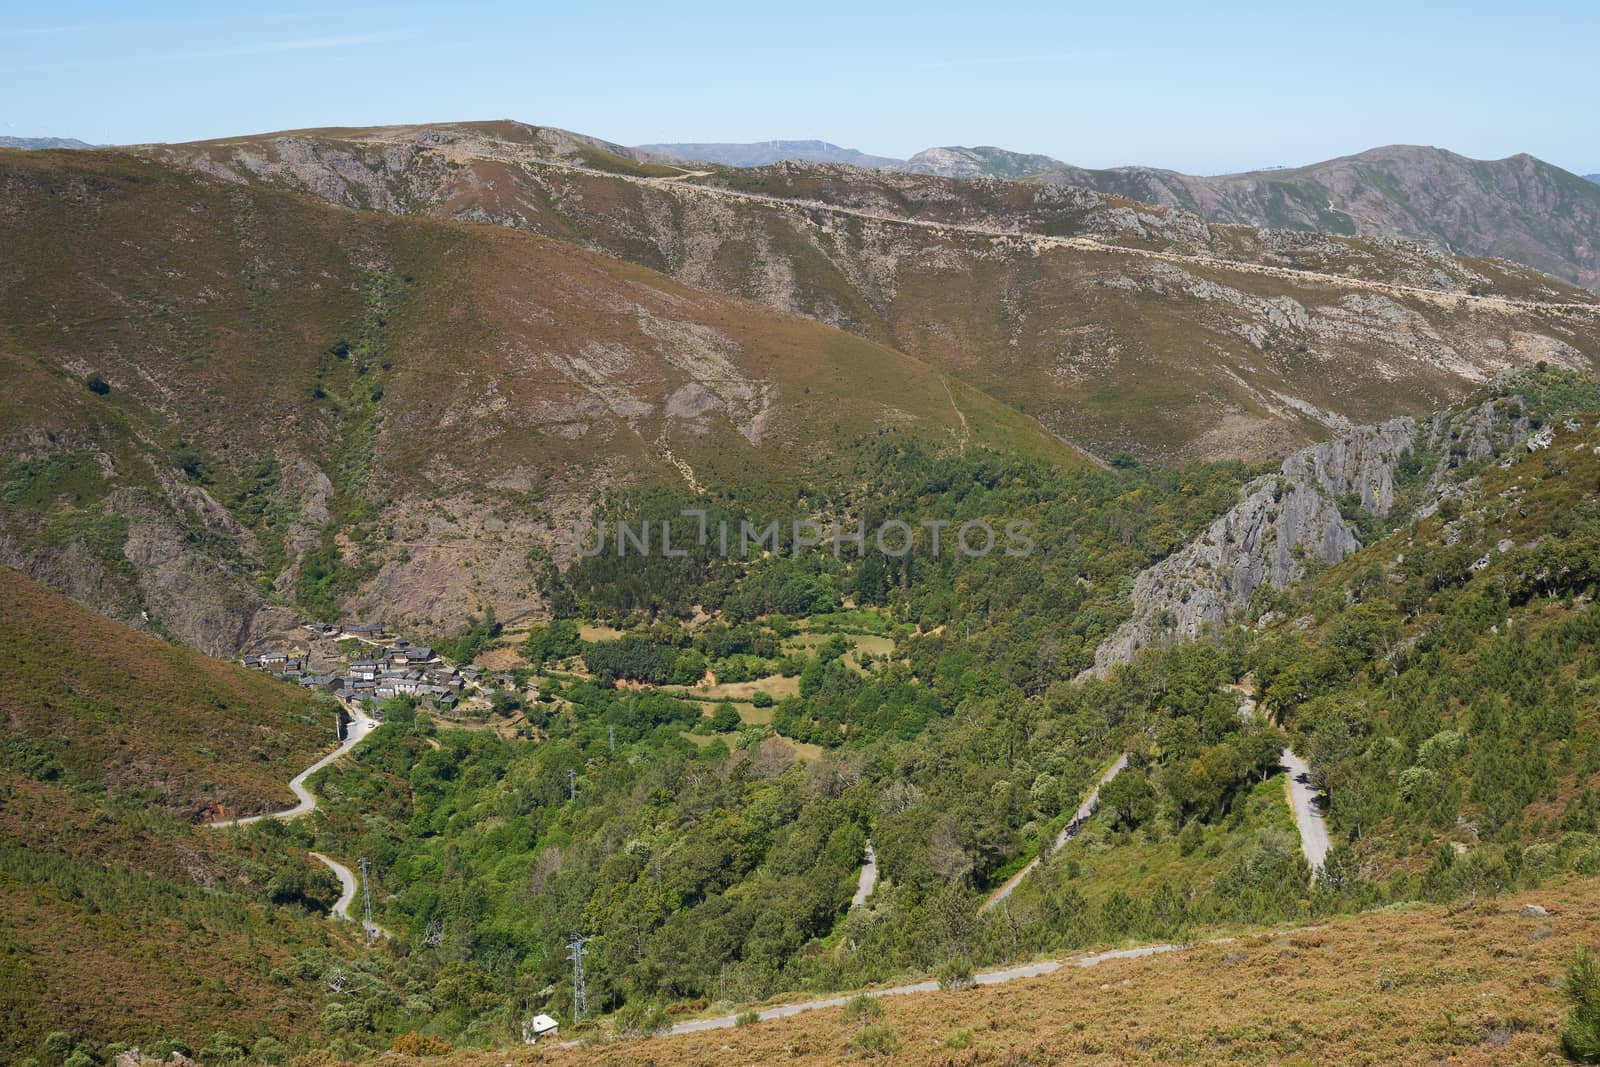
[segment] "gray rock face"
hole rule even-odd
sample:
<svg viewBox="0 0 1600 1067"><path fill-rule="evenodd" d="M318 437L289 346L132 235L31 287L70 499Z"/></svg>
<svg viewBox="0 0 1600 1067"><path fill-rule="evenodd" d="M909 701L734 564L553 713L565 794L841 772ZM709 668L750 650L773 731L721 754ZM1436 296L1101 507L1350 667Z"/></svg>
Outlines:
<svg viewBox="0 0 1600 1067"><path fill-rule="evenodd" d="M1263 584L1277 590L1305 574L1309 566L1337 563L1362 547L1355 527L1340 512L1341 499L1370 515L1387 516L1396 504L1396 465L1421 447L1441 454L1426 484L1422 514L1437 506L1449 468L1456 462L1485 457L1529 430L1518 405L1503 407L1487 402L1453 413L1440 413L1421 423L1408 417L1354 430L1340 438L1309 447L1286 458L1278 473L1258 478L1241 488L1239 502L1181 550L1141 573L1133 584L1133 617L1097 648L1095 664L1084 675L1103 676L1116 664L1130 662L1140 649L1195 638L1246 607Z"/></svg>

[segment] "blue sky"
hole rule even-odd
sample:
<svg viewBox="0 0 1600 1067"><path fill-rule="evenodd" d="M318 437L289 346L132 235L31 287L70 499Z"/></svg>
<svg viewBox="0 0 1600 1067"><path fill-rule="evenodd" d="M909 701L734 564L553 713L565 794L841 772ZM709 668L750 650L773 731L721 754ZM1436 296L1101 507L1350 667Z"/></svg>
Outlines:
<svg viewBox="0 0 1600 1067"><path fill-rule="evenodd" d="M819 3L780 5L475 3L448 7L293 3L245 5L8 0L0 11L0 134L73 136L99 143L186 140L287 128L507 117L568 128L626 143L814 137L897 157L939 144L996 144L1091 166L1142 163L1204 173L1308 162L1388 143L1429 143L1486 159L1526 151L1581 173L1600 171L1600 123L1595 120L1600 3L1339 3L1291 16L1280 5L1232 3L1057 4Z"/></svg>

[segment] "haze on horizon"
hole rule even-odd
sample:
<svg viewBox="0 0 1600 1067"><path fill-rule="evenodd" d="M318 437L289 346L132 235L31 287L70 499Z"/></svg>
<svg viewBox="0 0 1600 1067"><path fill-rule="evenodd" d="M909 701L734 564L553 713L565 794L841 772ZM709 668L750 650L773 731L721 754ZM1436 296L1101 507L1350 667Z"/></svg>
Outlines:
<svg viewBox="0 0 1600 1067"><path fill-rule="evenodd" d="M803 15L750 14L732 4L612 5L602 14L557 7L478 2L444 11L419 5L322 7L298 0L248 14L223 14L196 2L155 2L134 17L104 0L26 1L0 19L0 135L74 137L99 144L190 140L288 128L501 118L555 125L627 144L819 138L874 154L905 157L929 146L991 144L1097 167L1136 163L1204 174L1308 163L1392 143L1431 144L1482 159L1528 152L1578 173L1600 172L1600 140L1588 115L1593 93L1591 43L1600 37L1600 9L1571 0L1547 0L1516 12L1469 2L1443 18L1425 4L1360 2L1293 17L1266 3L1152 4L1133 14L1072 5L1003 4L975 16L953 4L811 5Z"/></svg>

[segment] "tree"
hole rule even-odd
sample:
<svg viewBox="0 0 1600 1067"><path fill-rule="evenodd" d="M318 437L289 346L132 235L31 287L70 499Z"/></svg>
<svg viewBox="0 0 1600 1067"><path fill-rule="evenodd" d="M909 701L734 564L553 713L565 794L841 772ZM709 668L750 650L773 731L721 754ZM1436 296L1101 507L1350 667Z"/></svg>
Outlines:
<svg viewBox="0 0 1600 1067"><path fill-rule="evenodd" d="M735 706L730 701L724 701L718 704L711 717L710 722L712 728L719 733L731 731L738 728L742 720Z"/></svg>
<svg viewBox="0 0 1600 1067"><path fill-rule="evenodd" d="M576 653L581 646L578 625L571 620L557 619L546 625L532 627L522 647L522 655L538 668L542 668L546 663L563 659Z"/></svg>
<svg viewBox="0 0 1600 1067"><path fill-rule="evenodd" d="M1126 828L1136 827L1154 816L1157 808L1157 794L1147 775L1141 772L1128 770L1121 773L1100 788L1099 805L1109 813L1114 826Z"/></svg>
<svg viewBox="0 0 1600 1067"><path fill-rule="evenodd" d="M89 374L85 380L85 385L92 393L102 396L107 395L110 390L110 385L97 371Z"/></svg>
<svg viewBox="0 0 1600 1067"><path fill-rule="evenodd" d="M1568 1056L1581 1062L1600 1063L1600 962L1589 948L1581 947L1576 950L1563 987L1563 994L1571 1005L1562 1034L1562 1046Z"/></svg>
<svg viewBox="0 0 1600 1067"><path fill-rule="evenodd" d="M243 1060L247 1054L247 1050L241 1041L225 1031L216 1031L200 1051L199 1055L202 1060L209 1063L233 1063Z"/></svg>

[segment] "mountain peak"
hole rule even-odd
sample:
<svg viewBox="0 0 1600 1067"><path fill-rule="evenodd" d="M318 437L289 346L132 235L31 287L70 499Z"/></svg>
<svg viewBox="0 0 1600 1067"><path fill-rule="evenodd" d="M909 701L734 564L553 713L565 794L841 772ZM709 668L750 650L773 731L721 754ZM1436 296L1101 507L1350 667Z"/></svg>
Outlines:
<svg viewBox="0 0 1600 1067"><path fill-rule="evenodd" d="M1021 178L1063 166L1061 162L1045 155L1016 152L995 146L947 146L930 148L917 153L900 168L909 172L956 178L996 177L1010 179Z"/></svg>

